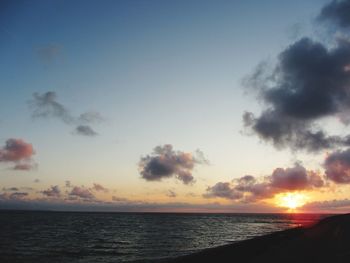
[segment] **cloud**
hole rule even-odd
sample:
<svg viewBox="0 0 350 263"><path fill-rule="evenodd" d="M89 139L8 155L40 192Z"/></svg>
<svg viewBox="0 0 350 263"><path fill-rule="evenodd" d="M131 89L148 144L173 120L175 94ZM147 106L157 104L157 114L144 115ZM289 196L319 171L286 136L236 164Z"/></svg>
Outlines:
<svg viewBox="0 0 350 263"><path fill-rule="evenodd" d="M245 127L249 128L263 140L272 142L278 148L289 147L294 150L304 149L310 152L314 152L337 146L349 145L349 137L331 136L319 127L317 122L326 117L333 117L340 118L345 125L349 124L349 119L344 118L350 111L350 72L348 68L350 64L350 42L339 40L335 47L328 49L322 44L307 38L302 38L290 46L279 55L277 65L272 72L266 72L261 67L246 81L247 85L259 94L259 98L264 102L265 108L258 118L252 112L247 112L242 116Z"/></svg>
<svg viewBox="0 0 350 263"><path fill-rule="evenodd" d="M32 157L35 153L32 144L28 143L21 139L14 139L12 138L7 140L4 147L0 148L0 162L9 163L14 163L14 165L13 169L16 170L29 170L33 168L34 166L32 162Z"/></svg>
<svg viewBox="0 0 350 263"><path fill-rule="evenodd" d="M55 60L60 54L62 50L62 46L55 44L48 44L48 45L37 48L36 52L42 62L46 64L50 64L54 62Z"/></svg>
<svg viewBox="0 0 350 263"><path fill-rule="evenodd" d="M215 186L209 187L207 189L207 194L206 192L203 196L206 198L212 198L219 197L227 199L235 200L239 199L243 197L243 193L239 191L235 191L237 190L233 187L232 187L231 183L227 182L219 182L214 185Z"/></svg>
<svg viewBox="0 0 350 263"><path fill-rule="evenodd" d="M27 191L32 191L35 189L31 187L20 187L20 189Z"/></svg>
<svg viewBox="0 0 350 263"><path fill-rule="evenodd" d="M214 202L202 204L195 204L179 202L158 203L156 202L134 201L123 198L114 197L115 201L109 202L97 202L93 200L82 201L76 200L67 200L63 201L59 199L34 199L30 200L25 198L21 199L2 199L0 194L0 209L18 209L25 210L32 209L36 210L65 211L78 211L125 212L201 212L205 213L206 212L225 213L230 212L262 212L266 213L281 212L281 208L272 207L263 203L255 204L241 204L237 203L228 205L224 205L217 202Z"/></svg>
<svg viewBox="0 0 350 263"><path fill-rule="evenodd" d="M50 197L60 197L61 195L61 190L60 190L58 185L54 186L52 186L48 189L41 192L44 195Z"/></svg>
<svg viewBox="0 0 350 263"><path fill-rule="evenodd" d="M319 20L329 21L334 23L338 26L344 28L346 28L350 26L350 1L348 0L333 0L332 2L323 7L319 16Z"/></svg>
<svg viewBox="0 0 350 263"><path fill-rule="evenodd" d="M6 191L19 191L19 188L15 187L5 188L5 187L1 190Z"/></svg>
<svg viewBox="0 0 350 263"><path fill-rule="evenodd" d="M94 183L92 189L92 190L100 192L109 192L109 190L100 184L96 183Z"/></svg>
<svg viewBox="0 0 350 263"><path fill-rule="evenodd" d="M77 186L74 186L70 193L69 192L69 196L74 198L75 197L87 200L91 200L95 199L95 197L93 193L88 189L82 186L81 187Z"/></svg>
<svg viewBox="0 0 350 263"><path fill-rule="evenodd" d="M207 161L203 159L203 155L196 156L191 153L187 153L179 151L174 151L172 145L166 144L167 145L159 146L155 147L153 153L142 158L139 162L139 168L142 178L148 181L159 181L164 178L174 177L186 184L194 182L194 177L192 176L192 172L194 168L197 164L203 164Z"/></svg>
<svg viewBox="0 0 350 263"><path fill-rule="evenodd" d="M27 196L28 196L28 193L24 192L15 192L13 193L6 193L0 194L0 200L21 200Z"/></svg>
<svg viewBox="0 0 350 263"><path fill-rule="evenodd" d="M344 199L340 200L335 200L319 201L308 203L304 205L302 209L306 211L310 211L314 210L323 211L335 210L346 209L348 210L350 207L350 200L348 199Z"/></svg>
<svg viewBox="0 0 350 263"><path fill-rule="evenodd" d="M33 169L35 166L36 165L25 163L21 163L23 164L16 164L13 168L13 170L17 170L26 171Z"/></svg>
<svg viewBox="0 0 350 263"><path fill-rule="evenodd" d="M110 201L96 199L90 188L73 186L72 191L61 192L58 186L52 186L46 190L40 191L45 197L41 198L27 198L30 193L19 191L17 187L3 188L2 190L6 192L0 194L0 209L27 209L69 211L119 211L130 212L134 211L143 212L234 212L281 212L280 208L274 207L263 201L262 197L271 196L272 193L279 193L284 190L278 188L274 189L271 185L276 184L284 189L296 189L290 185L280 184L278 180L272 178L272 172L271 176L260 178L256 178L249 175L234 180L230 183L220 183L216 188L216 195L208 196L208 198L216 197L221 193L221 197L237 201L227 205L220 204L218 201L201 204L196 204L177 202L160 203L141 200L131 200L124 197L112 196ZM308 203L304 211L322 212L320 211L346 211L350 205L350 201L346 199L340 200L327 201ZM300 175L290 176L295 173L302 174L306 172L299 166L297 165L292 168L283 169L283 173L289 178L300 177ZM312 189L320 186L310 177L308 183L298 184L300 189L303 188ZM241 198L233 196L235 192L240 194ZM291 185L295 185L294 180L288 179L292 181ZM265 190L273 190L271 193ZM308 171L307 177L311 176Z"/></svg>
<svg viewBox="0 0 350 263"><path fill-rule="evenodd" d="M40 181L39 179L36 179L32 182L37 183L41 182Z"/></svg>
<svg viewBox="0 0 350 263"><path fill-rule="evenodd" d="M297 163L294 167L285 169L281 168L276 168L271 175L261 178L257 178L253 176L249 175L244 176L231 182L219 182L212 186L207 188L206 192L203 196L206 198L216 198L216 197L239 201L246 202L255 202L261 200L270 198L279 193L297 191L308 190L322 187L324 184L323 180L320 175L313 171L308 171L302 166Z"/></svg>
<svg viewBox="0 0 350 263"><path fill-rule="evenodd" d="M72 187L72 185L70 181L68 180L66 180L65 183L65 187L70 188Z"/></svg>
<svg viewBox="0 0 350 263"><path fill-rule="evenodd" d="M52 91L47 92L42 94L38 93L33 93L33 99L29 103L32 110L32 117L36 119L37 118L54 118L59 120L68 125L76 126L74 132L79 135L88 136L92 137L98 134L89 124L93 124L100 123L104 121L104 119L100 113L92 111L86 112L81 114L77 117L70 113L70 112L62 103L58 102L56 93Z"/></svg>
<svg viewBox="0 0 350 263"><path fill-rule="evenodd" d="M168 190L168 193L167 191L166 196L171 197L169 198L173 198L177 197L176 191L175 193L173 190Z"/></svg>
<svg viewBox="0 0 350 263"><path fill-rule="evenodd" d="M278 168L274 170L271 176L271 187L281 189L294 191L292 190L302 190L315 187L323 187L324 183L321 177L316 173L312 171L307 171L304 167L300 165L294 166L296 167L283 169L284 168Z"/></svg>
<svg viewBox="0 0 350 263"><path fill-rule="evenodd" d="M112 197L112 201L117 202L125 202L123 203L128 202L129 202L129 199L121 197L113 196Z"/></svg>
<svg viewBox="0 0 350 263"><path fill-rule="evenodd" d="M1 149L0 150L0 162L15 162L30 159L34 153L34 150L32 145L28 143L27 143L21 139L8 139L5 146Z"/></svg>
<svg viewBox="0 0 350 263"><path fill-rule="evenodd" d="M341 151L339 150L332 153L326 158L324 164L326 177L332 181L339 184L349 184L350 182L350 149L346 149L348 150Z"/></svg>
<svg viewBox="0 0 350 263"><path fill-rule="evenodd" d="M70 124L74 123L74 118L66 108L66 107L57 101L57 95L54 91L49 91L43 94L37 93L33 93L33 100L30 101L30 104L33 109L33 113L32 114L33 118L55 118L59 119L65 123Z"/></svg>
<svg viewBox="0 0 350 263"><path fill-rule="evenodd" d="M81 115L77 118L83 123L99 123L104 121L105 120L103 116L98 112L92 111L88 112L87 112L80 114Z"/></svg>
<svg viewBox="0 0 350 263"><path fill-rule="evenodd" d="M9 199L21 199L29 195L27 194L29 193L23 192L14 192L16 193L11 193L9 197L11 198Z"/></svg>
<svg viewBox="0 0 350 263"><path fill-rule="evenodd" d="M86 125L80 125L78 126L77 126L75 130L76 134L82 135L85 136L95 136L99 134L93 130L90 126Z"/></svg>

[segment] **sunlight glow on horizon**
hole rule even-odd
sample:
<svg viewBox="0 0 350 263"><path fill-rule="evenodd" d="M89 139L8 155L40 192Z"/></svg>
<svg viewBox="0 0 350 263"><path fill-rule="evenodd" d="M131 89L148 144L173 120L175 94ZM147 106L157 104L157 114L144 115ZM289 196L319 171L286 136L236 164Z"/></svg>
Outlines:
<svg viewBox="0 0 350 263"><path fill-rule="evenodd" d="M282 193L275 196L276 202L275 200L275 205L279 207L280 207L288 208L288 211L291 212L295 212L295 209L299 208L306 204L306 203L309 198L309 196L303 193L295 192L290 192L286 193Z"/></svg>

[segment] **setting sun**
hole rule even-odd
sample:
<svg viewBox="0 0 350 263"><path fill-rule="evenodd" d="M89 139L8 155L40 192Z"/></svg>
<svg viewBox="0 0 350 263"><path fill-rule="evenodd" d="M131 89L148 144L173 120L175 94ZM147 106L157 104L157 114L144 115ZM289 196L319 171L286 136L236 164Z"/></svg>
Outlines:
<svg viewBox="0 0 350 263"><path fill-rule="evenodd" d="M307 197L305 194L299 193L294 193L288 192L290 193L285 193L277 195L276 198L276 205L282 207L288 208L289 210L293 210L302 206L306 203Z"/></svg>

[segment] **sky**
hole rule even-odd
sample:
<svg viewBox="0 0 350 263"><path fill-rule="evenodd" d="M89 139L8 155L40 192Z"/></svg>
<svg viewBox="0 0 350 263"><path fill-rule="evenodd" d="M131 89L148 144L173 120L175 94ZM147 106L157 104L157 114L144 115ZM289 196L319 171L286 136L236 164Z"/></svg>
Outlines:
<svg viewBox="0 0 350 263"><path fill-rule="evenodd" d="M297 212L348 213L350 206L350 139L349 135L350 92L350 1L309 0L283 1L278 0L220 1L93 0L83 1L5 0L0 2L0 128L0 209L30 209L108 211L203 212Z"/></svg>

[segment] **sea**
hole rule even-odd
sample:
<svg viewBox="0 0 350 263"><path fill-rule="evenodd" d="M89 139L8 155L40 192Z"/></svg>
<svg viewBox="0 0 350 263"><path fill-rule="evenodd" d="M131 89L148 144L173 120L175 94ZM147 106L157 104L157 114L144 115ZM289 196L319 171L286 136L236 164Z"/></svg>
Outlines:
<svg viewBox="0 0 350 263"><path fill-rule="evenodd" d="M29 211L0 211L0 262L8 263L15 262L41 262L54 263L58 262L81 263L96 263L153 262L160 259L177 257L209 248L232 243L262 235L295 227L312 224L326 215L304 214L201 214L179 213L127 213L53 212Z"/></svg>

